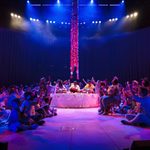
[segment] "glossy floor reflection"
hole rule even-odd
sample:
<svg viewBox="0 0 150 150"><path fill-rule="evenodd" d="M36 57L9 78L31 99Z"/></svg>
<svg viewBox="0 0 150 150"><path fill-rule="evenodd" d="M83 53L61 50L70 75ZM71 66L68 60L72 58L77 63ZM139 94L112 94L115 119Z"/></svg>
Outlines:
<svg viewBox="0 0 150 150"><path fill-rule="evenodd" d="M9 131L5 128L0 128L0 141L8 141L8 150L85 150L121 150L125 148L129 148L133 140L150 140L150 129L146 128L142 128L122 125L120 121L123 117L118 115L108 116L99 116L97 113L97 108L90 109L58 109L58 116L51 118L45 118L46 123L42 126L35 130L31 130L19 133L13 133Z"/></svg>

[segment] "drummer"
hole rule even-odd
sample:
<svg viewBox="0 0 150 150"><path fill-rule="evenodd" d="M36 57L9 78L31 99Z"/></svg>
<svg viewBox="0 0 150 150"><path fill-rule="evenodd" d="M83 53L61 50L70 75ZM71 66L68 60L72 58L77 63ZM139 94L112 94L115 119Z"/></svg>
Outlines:
<svg viewBox="0 0 150 150"><path fill-rule="evenodd" d="M80 92L80 86L79 86L77 81L73 81L75 82L71 83L70 90L70 92L74 93L79 92Z"/></svg>
<svg viewBox="0 0 150 150"><path fill-rule="evenodd" d="M90 93L94 93L95 86L94 85L92 82L93 81L88 80L88 81L84 88L83 89L84 92Z"/></svg>

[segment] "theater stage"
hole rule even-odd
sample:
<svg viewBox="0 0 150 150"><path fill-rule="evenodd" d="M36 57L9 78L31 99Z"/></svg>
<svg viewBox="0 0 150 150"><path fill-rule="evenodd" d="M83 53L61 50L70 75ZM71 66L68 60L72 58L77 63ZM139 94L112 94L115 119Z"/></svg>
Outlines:
<svg viewBox="0 0 150 150"><path fill-rule="evenodd" d="M150 140L150 129L136 127L123 125L119 122L122 118L123 120L123 116L99 116L97 113L97 108L92 108L90 109L58 109L58 116L51 118L45 118L46 123L42 126L35 130L29 130L24 132L16 133L12 133L4 128L0 128L0 141L9 141L9 150L67 150L121 150L130 147L133 140Z"/></svg>

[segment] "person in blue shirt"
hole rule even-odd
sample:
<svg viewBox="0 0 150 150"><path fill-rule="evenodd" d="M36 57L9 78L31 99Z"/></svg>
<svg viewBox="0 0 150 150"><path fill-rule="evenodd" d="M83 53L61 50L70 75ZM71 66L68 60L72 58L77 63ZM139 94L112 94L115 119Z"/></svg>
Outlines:
<svg viewBox="0 0 150 150"><path fill-rule="evenodd" d="M128 115L126 116L127 120L122 120L121 122L124 124L128 125L143 126L150 126L150 96L148 96L148 90L144 87L140 87L139 94L139 96L135 96L135 94L133 97L135 100L141 104L141 110L138 114L134 115Z"/></svg>

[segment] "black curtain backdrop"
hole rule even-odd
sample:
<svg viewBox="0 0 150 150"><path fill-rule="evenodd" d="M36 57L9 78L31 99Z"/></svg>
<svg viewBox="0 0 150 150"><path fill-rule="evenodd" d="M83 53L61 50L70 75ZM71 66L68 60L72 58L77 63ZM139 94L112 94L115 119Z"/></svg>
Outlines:
<svg viewBox="0 0 150 150"><path fill-rule="evenodd" d="M49 75L55 80L59 78L64 79L69 79L70 48L70 40L69 36L57 37L55 41L48 44L37 38L36 40L28 33L19 31L15 31L6 29L0 29L0 85L19 84L26 84L38 82L40 78L44 76L48 77ZM118 76L122 82L129 80L136 79L140 79L146 76L149 77L150 75L150 28L146 28L138 31L126 33L122 33L110 36L100 37L102 36L95 37L93 38L80 36L79 48L80 64L80 77L85 79L89 78L94 77L101 80L106 79L110 80L114 75Z"/></svg>

